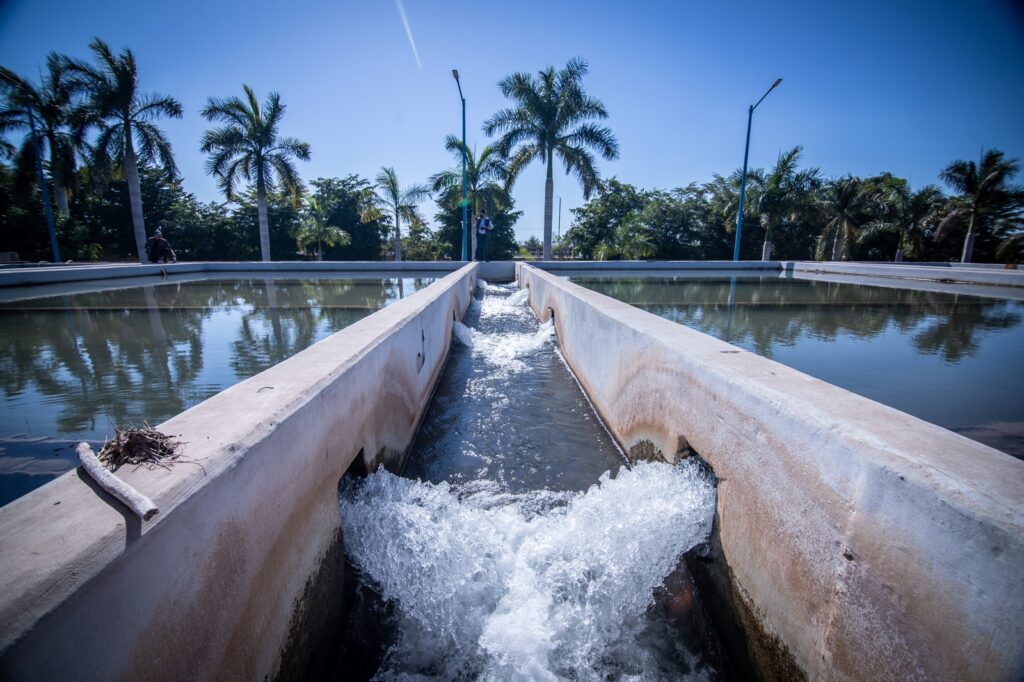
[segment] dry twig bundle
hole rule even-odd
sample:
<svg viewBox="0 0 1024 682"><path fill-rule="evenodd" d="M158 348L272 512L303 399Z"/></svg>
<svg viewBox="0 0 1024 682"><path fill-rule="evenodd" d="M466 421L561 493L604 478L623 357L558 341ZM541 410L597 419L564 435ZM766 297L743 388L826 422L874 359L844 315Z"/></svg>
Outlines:
<svg viewBox="0 0 1024 682"><path fill-rule="evenodd" d="M105 464L111 471L115 471L121 466L128 464L133 465L137 468L141 466L152 468L157 466L168 469L170 464L179 457L178 447L181 444L170 436L153 429L147 422L143 428L128 427L124 429L115 429L115 438L106 441L98 456L99 460Z"/></svg>

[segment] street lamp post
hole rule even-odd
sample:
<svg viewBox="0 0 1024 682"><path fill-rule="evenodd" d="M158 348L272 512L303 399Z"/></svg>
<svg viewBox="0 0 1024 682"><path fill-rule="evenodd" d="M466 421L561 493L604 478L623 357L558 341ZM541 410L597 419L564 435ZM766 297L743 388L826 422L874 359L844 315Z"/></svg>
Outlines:
<svg viewBox="0 0 1024 682"><path fill-rule="evenodd" d="M452 72L457 84L462 106L462 168L463 172L462 187L462 261L469 261L467 242L468 237L467 230L467 165L466 142L466 101L461 89L461 85L457 69L453 69Z"/></svg>
<svg viewBox="0 0 1024 682"><path fill-rule="evenodd" d="M755 104L750 106L748 112L748 124L747 128L745 149L737 220L737 228L734 247L734 255L733 260L738 261L739 257L743 218L745 203L745 190L748 162L750 136L752 119L752 115L757 106L766 98L769 93L773 90L782 82L782 78L778 78L773 84Z"/></svg>

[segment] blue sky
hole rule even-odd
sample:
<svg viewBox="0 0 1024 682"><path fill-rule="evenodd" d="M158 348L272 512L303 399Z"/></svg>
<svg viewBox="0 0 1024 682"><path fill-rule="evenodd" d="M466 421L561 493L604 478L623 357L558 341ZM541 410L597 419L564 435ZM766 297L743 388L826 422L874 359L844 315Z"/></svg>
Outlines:
<svg viewBox="0 0 1024 682"><path fill-rule="evenodd" d="M243 81L261 95L276 89L289 109L282 130L312 144L313 161L299 165L305 179L356 173L372 178L381 165L393 165L403 183L420 182L453 162L441 146L446 133L460 133L460 106L451 68L459 68L468 102L468 142L479 147L487 142L480 124L505 103L495 83L513 71L533 71L581 55L591 63L586 89L606 103L622 152L618 162L601 162L600 172L643 187L672 188L741 166L747 108L777 76L785 81L755 112L750 165L769 166L781 150L804 144L805 162L832 176L890 171L910 178L915 186L936 182L940 168L957 158L977 158L982 147L996 147L1024 159L1024 16L1009 0L812 2L557 2L529 0L503 3L426 0L403 0L422 68L413 55L395 0L341 0L337 2L78 2L0 1L0 63L26 76L36 72L50 50L83 57L93 35L137 53L143 90L172 95L184 104L185 119L165 122L187 188L204 200L219 200L214 180L206 175L198 141L207 124L198 113L208 97L240 94ZM524 215L517 229L520 239L542 234L543 168L535 165L521 177L513 193ZM563 231L571 221L570 209L584 202L578 184L560 170L555 175L555 194L563 197Z"/></svg>

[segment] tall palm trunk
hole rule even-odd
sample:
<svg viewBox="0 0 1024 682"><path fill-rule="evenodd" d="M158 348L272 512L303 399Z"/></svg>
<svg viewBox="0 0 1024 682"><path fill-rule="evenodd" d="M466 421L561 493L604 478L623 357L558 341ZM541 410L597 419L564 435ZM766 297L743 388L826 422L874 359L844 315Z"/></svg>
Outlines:
<svg viewBox="0 0 1024 682"><path fill-rule="evenodd" d="M968 263L972 262L972 257L975 238L973 231L973 227L975 219L975 209L972 207L968 229L963 248L961 260L962 263Z"/></svg>
<svg viewBox="0 0 1024 682"><path fill-rule="evenodd" d="M267 206L265 181L261 173L257 179L257 203L261 257L262 261L267 262L271 261L269 231L268 211Z"/></svg>
<svg viewBox="0 0 1024 682"><path fill-rule="evenodd" d="M400 217L396 205L395 214L395 261L399 263L402 259L400 238L401 240L400 229Z"/></svg>
<svg viewBox="0 0 1024 682"><path fill-rule="evenodd" d="M54 189L54 194L57 211L60 216L67 217L69 213L69 208L68 197L62 172L56 154L56 145L55 140L52 136L48 138L48 143L50 150L50 166Z"/></svg>
<svg viewBox="0 0 1024 682"><path fill-rule="evenodd" d="M771 260L772 244L771 240L772 236L773 220L769 219L762 248L762 261L767 261Z"/></svg>
<svg viewBox="0 0 1024 682"><path fill-rule="evenodd" d="M63 186L59 183L55 176L54 181L54 192L57 211L60 216L67 217L69 214L69 205L67 193Z"/></svg>
<svg viewBox="0 0 1024 682"><path fill-rule="evenodd" d="M551 261L552 222L553 204L553 150L549 150L547 157L547 166L545 186L544 227L543 261Z"/></svg>
<svg viewBox="0 0 1024 682"><path fill-rule="evenodd" d="M837 227L836 236L833 248L832 257L833 262L842 260L843 249L845 241L847 226L845 219Z"/></svg>
<svg viewBox="0 0 1024 682"><path fill-rule="evenodd" d="M145 251L146 235L142 203L141 189L136 156L133 145L131 125L126 123L124 132L125 138L125 172L128 186L135 240L140 262L146 262Z"/></svg>

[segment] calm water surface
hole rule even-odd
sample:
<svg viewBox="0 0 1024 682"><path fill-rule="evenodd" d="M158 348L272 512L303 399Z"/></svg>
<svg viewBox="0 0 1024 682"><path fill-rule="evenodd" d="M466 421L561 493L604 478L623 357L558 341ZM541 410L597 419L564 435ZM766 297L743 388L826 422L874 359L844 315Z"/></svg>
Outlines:
<svg viewBox="0 0 1024 682"><path fill-rule="evenodd" d="M823 380L975 439L1024 459L1024 304L1018 301L840 283L772 278L664 279L573 277L574 282L775 360Z"/></svg>
<svg viewBox="0 0 1024 682"><path fill-rule="evenodd" d="M379 309L430 284L431 278L375 278L371 279L253 279L182 282L0 303L0 504L4 504L75 466L73 444L81 440L102 442L117 426L147 422L156 424L277 363Z"/></svg>

